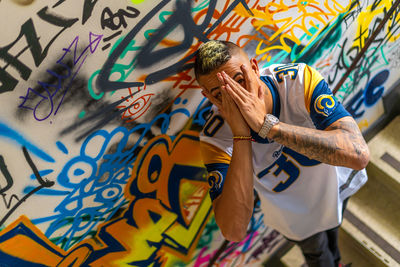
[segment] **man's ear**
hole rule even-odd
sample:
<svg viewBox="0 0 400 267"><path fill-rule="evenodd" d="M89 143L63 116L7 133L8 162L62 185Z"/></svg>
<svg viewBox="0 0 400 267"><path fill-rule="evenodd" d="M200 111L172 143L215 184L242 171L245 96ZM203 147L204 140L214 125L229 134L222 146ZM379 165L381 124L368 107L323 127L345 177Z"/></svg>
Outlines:
<svg viewBox="0 0 400 267"><path fill-rule="evenodd" d="M259 78L260 77L260 73L257 60L255 58L251 58L250 60L250 64L251 68L256 74Z"/></svg>

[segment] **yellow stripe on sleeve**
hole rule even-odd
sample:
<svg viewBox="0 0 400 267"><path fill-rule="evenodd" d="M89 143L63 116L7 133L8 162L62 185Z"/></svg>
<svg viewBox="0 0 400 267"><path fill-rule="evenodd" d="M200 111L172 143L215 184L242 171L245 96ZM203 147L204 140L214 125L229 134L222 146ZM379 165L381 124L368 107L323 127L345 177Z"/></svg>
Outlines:
<svg viewBox="0 0 400 267"><path fill-rule="evenodd" d="M205 142L200 142L200 146L203 162L205 164L220 163L224 163L229 164L231 160L231 157L225 152L221 149L215 146Z"/></svg>
<svg viewBox="0 0 400 267"><path fill-rule="evenodd" d="M304 99L306 108L309 113L310 113L310 105L313 93L315 88L318 84L323 78L320 73L313 68L307 65L306 64L304 71Z"/></svg>

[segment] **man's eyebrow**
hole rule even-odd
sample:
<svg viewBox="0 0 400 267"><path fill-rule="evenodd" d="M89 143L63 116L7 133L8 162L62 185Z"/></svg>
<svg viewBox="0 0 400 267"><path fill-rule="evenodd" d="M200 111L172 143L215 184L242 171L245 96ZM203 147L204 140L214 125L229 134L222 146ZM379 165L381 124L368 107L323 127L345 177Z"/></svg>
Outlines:
<svg viewBox="0 0 400 267"><path fill-rule="evenodd" d="M219 85L218 87L213 87L215 88L210 89L210 93L211 93L216 90L221 88L219 87Z"/></svg>
<svg viewBox="0 0 400 267"><path fill-rule="evenodd" d="M233 77L234 81L235 80L237 76L242 75L243 77L243 73L241 72L237 72Z"/></svg>

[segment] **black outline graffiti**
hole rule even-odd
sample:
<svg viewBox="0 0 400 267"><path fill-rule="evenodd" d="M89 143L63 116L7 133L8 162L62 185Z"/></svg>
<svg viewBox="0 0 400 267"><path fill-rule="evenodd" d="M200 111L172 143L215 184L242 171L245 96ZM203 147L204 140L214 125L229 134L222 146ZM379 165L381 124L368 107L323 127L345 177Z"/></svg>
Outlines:
<svg viewBox="0 0 400 267"><path fill-rule="evenodd" d="M20 205L24 202L31 196L38 191L43 188L48 188L54 185L55 183L54 181L50 181L41 177L38 170L32 160L26 147L22 147L23 152L25 159L32 170L36 178L40 185L28 193L17 202L5 215L0 221L0 226L4 224L6 221ZM5 188L1 189L0 193L5 197L3 194L12 187L13 183L13 179L11 175L8 170L3 157L0 154L0 167L1 171L5 177L7 182L7 186ZM11 198L9 203L10 205L12 197Z"/></svg>
<svg viewBox="0 0 400 267"><path fill-rule="evenodd" d="M83 8L82 17L82 24L83 26L90 17L91 17L92 13L93 10L98 1L99 0L85 0Z"/></svg>
<svg viewBox="0 0 400 267"><path fill-rule="evenodd" d="M40 42L40 34L38 34L32 18L27 19L21 26L19 34L15 40L0 48L0 57L6 64L4 67L0 68L0 94L9 91L13 91L19 82L20 81L6 70L9 66L13 67L19 74L20 77L27 82L33 70L18 58L29 49L36 67L38 67L46 57L50 48L54 42L65 30L69 28L77 22L80 18L66 18L50 10L47 5L36 13L40 19L50 24L61 28L44 47ZM83 9L82 20L82 25L89 19L98 0L85 0ZM22 37L24 37L27 45L14 55L9 52L14 46L21 42ZM53 5L53 8L65 2L65 0L61 0Z"/></svg>
<svg viewBox="0 0 400 267"><path fill-rule="evenodd" d="M10 173L9 172L4 160L3 156L0 155L0 170L3 175L5 178L7 184L6 187L2 188L0 186L0 194L2 194L4 193L11 188L13 184L13 180Z"/></svg>
<svg viewBox="0 0 400 267"><path fill-rule="evenodd" d="M125 19L125 17L130 18L135 18L139 16L140 12L139 10L133 7L127 5L126 9L133 12L134 13L131 13L123 9L119 9L117 12L113 13L109 7L105 7L102 12L101 17L101 28L103 29L108 28L112 30L116 30L120 29L120 27L126 28L128 24L127 23ZM114 18L118 18L118 24L114 22Z"/></svg>
<svg viewBox="0 0 400 267"><path fill-rule="evenodd" d="M192 4L192 0L183 1L176 1L176 9L162 25L156 30L156 34L151 36L138 55L138 67L146 67L155 64L161 60L183 52L189 49L195 36L202 41L208 41L207 37L228 15L235 7L241 3L249 13L252 13L245 0L235 0L209 29L205 33L204 31L210 23L216 6L217 0L211 0L206 15L202 24L198 25L194 22L190 12ZM143 82L121 82L109 80L113 66L129 44L149 21L166 5L172 0L163 0L139 21L113 51L104 64L95 83L101 92L108 92L125 88L144 86ZM192 68L193 64L185 64L194 57L195 53L192 54L172 65L148 75L145 81L147 85L156 83L176 73ZM173 30L178 26L182 26L184 30L184 40L177 46L162 49L152 52L159 42Z"/></svg>

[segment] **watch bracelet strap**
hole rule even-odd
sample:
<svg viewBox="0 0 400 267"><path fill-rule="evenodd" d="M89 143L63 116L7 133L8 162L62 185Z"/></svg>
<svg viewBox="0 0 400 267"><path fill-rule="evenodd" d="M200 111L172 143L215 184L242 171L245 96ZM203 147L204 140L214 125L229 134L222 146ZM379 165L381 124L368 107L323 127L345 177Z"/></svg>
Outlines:
<svg viewBox="0 0 400 267"><path fill-rule="evenodd" d="M266 138L267 135L272 126L272 125L269 124L267 118L267 113L264 117L264 122L259 132L258 133L259 136L263 138Z"/></svg>

